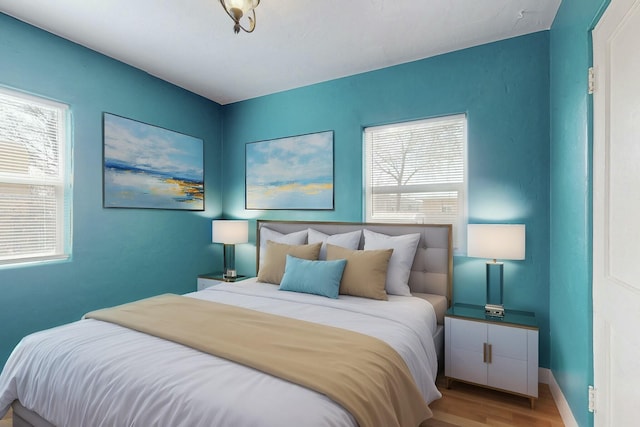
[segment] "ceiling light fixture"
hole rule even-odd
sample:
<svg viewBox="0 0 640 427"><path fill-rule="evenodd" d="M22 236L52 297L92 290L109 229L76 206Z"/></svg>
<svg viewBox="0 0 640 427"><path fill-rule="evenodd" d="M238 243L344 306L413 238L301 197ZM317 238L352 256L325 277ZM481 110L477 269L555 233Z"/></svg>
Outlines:
<svg viewBox="0 0 640 427"><path fill-rule="evenodd" d="M259 4L261 0L219 0L222 6L235 23L234 28L234 33L238 34L241 28L244 32L250 33L254 31L256 23L255 9ZM249 22L249 29L246 28L239 22L245 15ZM248 16L250 12L252 16Z"/></svg>

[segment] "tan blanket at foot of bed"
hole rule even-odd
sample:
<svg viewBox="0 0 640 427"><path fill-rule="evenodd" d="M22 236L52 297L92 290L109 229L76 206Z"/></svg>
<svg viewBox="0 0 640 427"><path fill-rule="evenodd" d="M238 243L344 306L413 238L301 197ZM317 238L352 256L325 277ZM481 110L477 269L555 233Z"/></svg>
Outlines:
<svg viewBox="0 0 640 427"><path fill-rule="evenodd" d="M422 397L404 361L396 351L383 341L356 332L228 305L181 296L168 294L89 313L85 317L109 322L185 345L204 352L242 364L324 394L348 410L362 427L396 426L416 427L433 415Z"/></svg>

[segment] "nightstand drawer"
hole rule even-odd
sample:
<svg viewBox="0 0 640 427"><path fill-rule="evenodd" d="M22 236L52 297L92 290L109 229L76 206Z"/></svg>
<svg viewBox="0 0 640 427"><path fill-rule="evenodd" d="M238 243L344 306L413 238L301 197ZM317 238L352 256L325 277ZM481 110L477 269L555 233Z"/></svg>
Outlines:
<svg viewBox="0 0 640 427"><path fill-rule="evenodd" d="M482 353L483 349L483 343L485 343L487 339L487 327L485 323L465 321L458 319L451 319L451 347L463 350Z"/></svg>
<svg viewBox="0 0 640 427"><path fill-rule="evenodd" d="M484 361L484 355L482 351L453 351L448 362L450 368L446 371L446 375L453 378L463 379L466 381L479 384L487 384L487 370ZM482 345L480 347L482 350Z"/></svg>
<svg viewBox="0 0 640 427"><path fill-rule="evenodd" d="M217 285L221 283L225 283L224 281L205 278L198 277L197 282L197 290L200 291L209 287Z"/></svg>
<svg viewBox="0 0 640 427"><path fill-rule="evenodd" d="M492 360L493 367L487 371L487 383L493 387L522 394L528 394L527 360L520 360L497 356L494 353Z"/></svg>
<svg viewBox="0 0 640 427"><path fill-rule="evenodd" d="M493 357L499 356L521 360L527 360L527 330L515 327L491 325L488 325L488 333L487 342L492 345Z"/></svg>

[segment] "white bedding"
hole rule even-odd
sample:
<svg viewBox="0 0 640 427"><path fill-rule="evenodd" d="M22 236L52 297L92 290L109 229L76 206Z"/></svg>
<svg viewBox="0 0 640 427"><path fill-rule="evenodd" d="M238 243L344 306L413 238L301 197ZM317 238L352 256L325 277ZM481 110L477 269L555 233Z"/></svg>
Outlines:
<svg viewBox="0 0 640 427"><path fill-rule="evenodd" d="M18 398L23 405L58 426L147 426L160 425L183 426L356 426L355 420L346 410L321 394L260 372L171 342L96 320L83 320L67 325L36 333L24 338L11 355L0 377L0 418ZM341 295L337 300L312 295L278 291L277 286L259 283L251 279L235 284L221 284L187 296L246 307L267 312L344 328L371 335L387 342L404 358L426 402L430 403L441 396L435 386L437 363L432 337L436 329L436 317L427 301L412 297L389 296L389 301L379 301Z"/></svg>

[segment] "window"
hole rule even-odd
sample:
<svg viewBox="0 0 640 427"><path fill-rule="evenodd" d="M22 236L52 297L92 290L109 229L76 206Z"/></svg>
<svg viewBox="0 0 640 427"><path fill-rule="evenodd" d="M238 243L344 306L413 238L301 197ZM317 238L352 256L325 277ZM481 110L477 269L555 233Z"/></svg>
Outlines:
<svg viewBox="0 0 640 427"><path fill-rule="evenodd" d="M465 114L366 128L364 132L365 148L365 200L366 222L385 222L453 224L453 236L455 252L460 253L464 251L466 212L466 155L467 135Z"/></svg>
<svg viewBox="0 0 640 427"><path fill-rule="evenodd" d="M68 109L66 105L0 88L0 265L69 258L71 246L70 201L71 197L70 150L67 128Z"/></svg>

